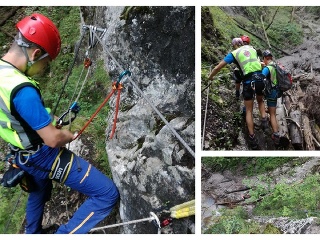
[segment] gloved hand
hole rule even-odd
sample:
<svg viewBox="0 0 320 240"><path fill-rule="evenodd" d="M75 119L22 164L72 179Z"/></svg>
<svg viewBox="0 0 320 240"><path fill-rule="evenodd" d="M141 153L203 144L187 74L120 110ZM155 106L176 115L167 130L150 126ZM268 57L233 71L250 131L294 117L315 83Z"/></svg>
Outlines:
<svg viewBox="0 0 320 240"><path fill-rule="evenodd" d="M25 173L22 169L13 167L14 166L10 166L8 170L4 173L3 177L0 181L0 184L4 187L14 187L19 184L22 178L24 177Z"/></svg>

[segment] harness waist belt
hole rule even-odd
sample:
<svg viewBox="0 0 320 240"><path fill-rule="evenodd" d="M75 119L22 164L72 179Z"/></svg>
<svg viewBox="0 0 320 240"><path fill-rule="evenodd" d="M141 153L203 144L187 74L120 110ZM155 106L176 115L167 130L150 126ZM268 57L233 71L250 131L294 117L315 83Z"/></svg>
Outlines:
<svg viewBox="0 0 320 240"><path fill-rule="evenodd" d="M72 165L74 157L74 154L70 151L64 148L65 149L61 149L54 162L52 166L51 171L49 175L49 178L56 181L60 183L64 183L67 178L68 175Z"/></svg>
<svg viewBox="0 0 320 240"><path fill-rule="evenodd" d="M26 153L25 152L29 153L38 151L43 145L43 143L36 145L26 149L21 149L11 144L9 144L10 150L14 152L22 152Z"/></svg>
<svg viewBox="0 0 320 240"><path fill-rule="evenodd" d="M251 76L256 72L252 72L250 73L249 73L243 76L245 77L242 78L246 79L251 78Z"/></svg>
<svg viewBox="0 0 320 240"><path fill-rule="evenodd" d="M245 79L244 83L246 84L250 84L251 82L255 82L264 81L264 78L262 74L258 72L252 72L254 73L250 73L246 75L245 74L244 81ZM249 78L251 79L248 79Z"/></svg>
<svg viewBox="0 0 320 240"><path fill-rule="evenodd" d="M41 144L34 146L27 149L25 150L32 151L38 151L43 145L44 144Z"/></svg>

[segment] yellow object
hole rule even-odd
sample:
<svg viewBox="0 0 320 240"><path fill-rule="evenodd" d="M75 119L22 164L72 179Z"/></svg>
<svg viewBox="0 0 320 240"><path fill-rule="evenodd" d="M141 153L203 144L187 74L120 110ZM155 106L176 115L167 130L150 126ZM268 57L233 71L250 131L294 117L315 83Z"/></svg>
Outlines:
<svg viewBox="0 0 320 240"><path fill-rule="evenodd" d="M190 216L195 215L195 200L192 200L175 206L171 208L170 207L171 217L173 218L177 218L177 219Z"/></svg>
<svg viewBox="0 0 320 240"><path fill-rule="evenodd" d="M180 204L175 206L171 208L170 207L170 211L176 211L183 208L188 207L194 206L195 202L195 200L191 200L191 201Z"/></svg>
<svg viewBox="0 0 320 240"><path fill-rule="evenodd" d="M195 200L191 200L191 201L186 202L175 206L171 208L170 207L170 211L176 211L183 208L193 206L195 205Z"/></svg>
<svg viewBox="0 0 320 240"><path fill-rule="evenodd" d="M191 206L193 207L188 207L180 209L181 210L173 211L171 213L171 217L173 218L177 218L177 219L190 216L195 215L195 206Z"/></svg>

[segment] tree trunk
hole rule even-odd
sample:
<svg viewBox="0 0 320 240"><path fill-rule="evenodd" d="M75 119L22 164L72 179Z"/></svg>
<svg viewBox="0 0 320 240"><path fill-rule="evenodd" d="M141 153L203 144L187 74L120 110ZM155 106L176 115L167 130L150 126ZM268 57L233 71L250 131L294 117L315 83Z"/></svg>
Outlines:
<svg viewBox="0 0 320 240"><path fill-rule="evenodd" d="M310 124L313 135L318 142L320 142L320 133L319 128L315 122L314 122L310 123Z"/></svg>
<svg viewBox="0 0 320 240"><path fill-rule="evenodd" d="M277 102L276 113L276 117L278 125L280 137L280 142L283 147L287 147L290 143L289 138L288 127L286 119L286 112L283 104L281 100L283 98L278 98Z"/></svg>
<svg viewBox="0 0 320 240"><path fill-rule="evenodd" d="M267 27L266 27L265 31L267 31L269 27L270 27L273 22L278 11L280 7L281 6L277 7L277 8L273 16L271 21Z"/></svg>
<svg viewBox="0 0 320 240"><path fill-rule="evenodd" d="M311 122L310 124L312 132L312 134L314 137L314 142L316 142L317 146L320 147L319 145L320 139L320 133L319 128L315 122Z"/></svg>
<svg viewBox="0 0 320 240"><path fill-rule="evenodd" d="M232 19L236 22L236 25L241 29L247 32L263 41L265 40L260 36L256 34L242 26L241 25L236 19ZM271 46L272 47L277 50L282 52L284 54L288 56L291 56L291 54L281 49L274 45L270 44Z"/></svg>
<svg viewBox="0 0 320 240"><path fill-rule="evenodd" d="M290 112L290 118L291 120L289 124L289 130L290 134L291 142L295 150L303 150L303 142L301 128L301 113L299 110L295 110Z"/></svg>
<svg viewBox="0 0 320 240"><path fill-rule="evenodd" d="M315 150L314 144L313 143L313 139L312 132L310 127L309 118L304 114L302 115L303 131L305 143L306 146L305 147L306 150Z"/></svg>
<svg viewBox="0 0 320 240"><path fill-rule="evenodd" d="M4 13L4 16L1 17L0 26L3 26L8 19L15 15L16 11L22 7L23 6L18 6L14 7L11 7L10 11L9 9L8 11L5 15Z"/></svg>
<svg viewBox="0 0 320 240"><path fill-rule="evenodd" d="M292 9L290 23L294 22L293 21L295 11L295 7L293 5Z"/></svg>

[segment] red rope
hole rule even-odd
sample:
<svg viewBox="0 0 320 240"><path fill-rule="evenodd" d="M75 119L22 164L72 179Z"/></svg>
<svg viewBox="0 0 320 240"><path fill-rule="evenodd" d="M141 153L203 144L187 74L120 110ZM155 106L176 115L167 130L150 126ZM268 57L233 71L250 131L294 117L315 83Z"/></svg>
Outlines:
<svg viewBox="0 0 320 240"><path fill-rule="evenodd" d="M122 87L122 86L121 82L118 87L118 93L117 95L116 106L114 120L112 130L110 137L110 139L112 139L115 132L116 126L117 118L119 107L120 99L120 95Z"/></svg>
<svg viewBox="0 0 320 240"><path fill-rule="evenodd" d="M115 83L113 83L113 87L111 88L113 88L111 92L105 99L95 112L84 126L79 132L73 139L74 140L78 138L91 122L101 109L107 102L114 93L116 89L115 87Z"/></svg>

